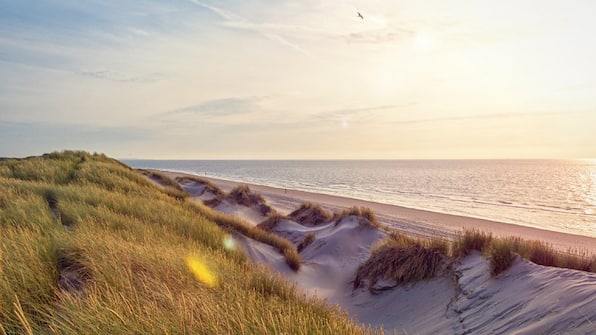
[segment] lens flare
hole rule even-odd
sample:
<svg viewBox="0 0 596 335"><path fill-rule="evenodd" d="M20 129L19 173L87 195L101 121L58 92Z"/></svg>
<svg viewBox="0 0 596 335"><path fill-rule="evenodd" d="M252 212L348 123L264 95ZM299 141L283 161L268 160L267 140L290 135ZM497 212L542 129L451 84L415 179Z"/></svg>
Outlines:
<svg viewBox="0 0 596 335"><path fill-rule="evenodd" d="M236 243L232 236L229 236L229 235L224 238L223 243L224 248L229 251L234 251L236 247Z"/></svg>
<svg viewBox="0 0 596 335"><path fill-rule="evenodd" d="M217 286L217 280L216 276L213 272L208 269L208 267L195 256L189 256L185 259L188 267L198 281L202 283L208 287L212 288Z"/></svg>

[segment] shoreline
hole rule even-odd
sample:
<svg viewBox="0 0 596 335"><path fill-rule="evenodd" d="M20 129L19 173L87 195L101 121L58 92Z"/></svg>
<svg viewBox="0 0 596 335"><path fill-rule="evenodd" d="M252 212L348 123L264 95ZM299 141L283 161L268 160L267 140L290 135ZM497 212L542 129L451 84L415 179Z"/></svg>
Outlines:
<svg viewBox="0 0 596 335"><path fill-rule="evenodd" d="M214 178L187 173L152 169L161 172L172 178L179 176L194 176L209 180L226 192L239 185L247 185L254 191L260 194L277 210L283 214L287 214L297 208L304 202L316 203L330 210L336 211L355 206L370 208L377 216L380 223L409 234L424 237L437 236L443 238L451 238L464 229L477 229L490 232L497 236L515 236L530 240L539 240L551 244L556 248L564 252L571 250L586 251L596 255L596 238L568 233L554 231L478 218L436 212L345 197L261 185Z"/></svg>

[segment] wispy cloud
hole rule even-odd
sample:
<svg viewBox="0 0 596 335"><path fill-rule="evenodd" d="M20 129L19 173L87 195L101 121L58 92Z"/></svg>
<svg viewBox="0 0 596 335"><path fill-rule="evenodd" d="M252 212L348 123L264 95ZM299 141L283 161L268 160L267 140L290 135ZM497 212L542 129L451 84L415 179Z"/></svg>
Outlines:
<svg viewBox="0 0 596 335"><path fill-rule="evenodd" d="M260 110L260 103L271 97L269 96L252 96L248 97L233 97L218 99L204 101L195 105L188 106L164 113L163 115L190 114L200 115L202 117L216 117L240 114L252 113Z"/></svg>
<svg viewBox="0 0 596 335"><path fill-rule="evenodd" d="M415 124L430 123L450 121L466 121L471 120L494 119L529 117L536 117L551 116L564 115L578 113L585 113L585 111L564 112L560 111L555 111L551 112L519 112L497 113L486 114L466 115L447 117L425 118L405 120L400 120L388 122L395 125L400 124Z"/></svg>
<svg viewBox="0 0 596 335"><path fill-rule="evenodd" d="M386 30L364 31L351 33L343 36L346 42L350 44L355 43L353 44L363 43L378 44L389 43L406 39L410 38L415 35L415 31L410 30L406 29L390 30L384 29Z"/></svg>
<svg viewBox="0 0 596 335"><path fill-rule="evenodd" d="M381 106L377 106L356 108L351 108L339 109L328 111L319 112L314 115L315 118L321 120L330 120L334 121L343 119L347 117L352 117L366 115L374 112L394 109L398 107L398 105L385 105Z"/></svg>
<svg viewBox="0 0 596 335"><path fill-rule="evenodd" d="M310 57L312 55L306 50L299 45L290 41L282 36L269 26L265 24L254 23L247 19L230 11L196 0L188 0L197 5L210 10L226 21L224 22L224 26L256 32L269 39L280 44L290 48L300 53Z"/></svg>
<svg viewBox="0 0 596 335"><path fill-rule="evenodd" d="M81 71L76 73L82 76L89 77L101 80L105 80L113 82L130 83L150 83L158 81L164 77L164 75L159 73L152 73L144 75L133 76L123 73L115 71L107 70L96 70L94 71L89 70L85 71Z"/></svg>

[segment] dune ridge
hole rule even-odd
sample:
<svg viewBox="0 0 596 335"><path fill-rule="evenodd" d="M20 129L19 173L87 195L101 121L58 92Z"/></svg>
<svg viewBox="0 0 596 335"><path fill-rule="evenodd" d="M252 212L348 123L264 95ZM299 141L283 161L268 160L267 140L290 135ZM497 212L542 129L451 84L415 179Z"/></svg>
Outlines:
<svg viewBox="0 0 596 335"><path fill-rule="evenodd" d="M504 334L563 333L588 334L593 331L596 320L596 274L582 271L548 267L535 264L513 254L510 266L498 273L492 273L490 260L472 247L470 251L450 250L456 257L447 257L445 248L440 246L441 238L450 234L439 234L438 247L432 247L432 241L426 245L404 247L387 245L385 241L393 237L383 226L385 217L381 214L378 218L357 203L356 207L338 207L338 202L315 205L312 197L288 196L286 190L273 191L265 187L266 192L260 194L276 212L289 214L263 215L259 218L236 209L225 208L228 212L254 222L261 220L256 226L284 237L297 246L307 240L300 248L301 266L298 272L291 271L285 263L282 256L267 245L245 238L240 238L239 243L254 262L267 265L293 282L303 291L338 305L361 323L382 327L387 331L427 334L462 334L481 333ZM424 268L433 270L410 278L413 258L421 259ZM433 230L425 235L411 222L405 222L406 232L429 237ZM233 183L210 179L222 190L233 189ZM546 237L556 238L558 233L547 232ZM263 190L259 186L251 185L251 189ZM378 267L380 262L385 262L386 267ZM391 264L396 266L390 274Z"/></svg>

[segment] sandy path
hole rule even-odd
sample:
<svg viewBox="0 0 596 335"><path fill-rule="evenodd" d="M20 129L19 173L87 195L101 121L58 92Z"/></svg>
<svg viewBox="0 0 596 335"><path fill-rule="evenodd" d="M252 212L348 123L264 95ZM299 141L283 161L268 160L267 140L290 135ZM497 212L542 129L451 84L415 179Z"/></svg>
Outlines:
<svg viewBox="0 0 596 335"><path fill-rule="evenodd" d="M330 210L338 210L349 207L356 206L368 207L374 211L381 223L414 235L423 236L440 236L448 238L452 236L463 228L474 228L491 232L496 235L503 236L518 236L526 239L539 240L549 243L562 250L575 249L584 250L596 254L596 238L552 231L488 220L428 211L330 195L277 188L266 186L202 177L209 180L226 192L240 184L246 184L254 191L261 194L268 201L271 206L280 212L286 214L294 210L303 202L317 203ZM172 177L185 175L181 173L160 171Z"/></svg>

